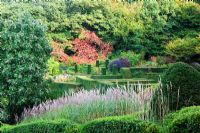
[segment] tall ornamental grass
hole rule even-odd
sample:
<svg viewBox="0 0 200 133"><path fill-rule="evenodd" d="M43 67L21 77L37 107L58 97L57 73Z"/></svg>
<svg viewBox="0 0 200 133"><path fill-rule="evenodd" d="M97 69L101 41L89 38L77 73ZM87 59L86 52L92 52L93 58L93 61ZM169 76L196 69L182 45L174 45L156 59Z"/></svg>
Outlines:
<svg viewBox="0 0 200 133"><path fill-rule="evenodd" d="M74 93L68 94L56 100L47 101L36 106L30 109L30 108L25 109L20 119L24 123L31 121L42 119L43 120L66 119L68 119L76 122L81 123L98 118L109 116L115 116L131 114L138 112L145 112L149 109L150 105L151 97L152 99L153 90L151 86L139 84L134 84L136 85L122 86L114 88L110 88L105 91L99 89L89 90L91 91L84 90Z"/></svg>

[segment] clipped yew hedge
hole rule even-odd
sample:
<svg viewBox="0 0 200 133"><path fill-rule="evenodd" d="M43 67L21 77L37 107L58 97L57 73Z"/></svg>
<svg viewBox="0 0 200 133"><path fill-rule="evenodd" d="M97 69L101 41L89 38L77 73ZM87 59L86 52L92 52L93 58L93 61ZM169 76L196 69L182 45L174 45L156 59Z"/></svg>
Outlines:
<svg viewBox="0 0 200 133"><path fill-rule="evenodd" d="M95 120L90 122L86 124L82 127L80 132L83 133L157 133L161 132L160 128L161 127L153 123L145 121L138 120L134 120L119 118L115 117L111 117L109 118L104 118Z"/></svg>
<svg viewBox="0 0 200 133"><path fill-rule="evenodd" d="M169 68L164 74L162 78L163 88L164 86L163 91L164 96L169 97L170 97L170 110L175 110L180 109L183 107L191 106L196 105L200 105L200 72L199 72L194 68L186 63L178 62L169 67ZM170 89L166 86L168 86L171 85Z"/></svg>
<svg viewBox="0 0 200 133"><path fill-rule="evenodd" d="M164 124L167 128L167 132L172 133L180 133L178 132L185 133L199 133L200 131L200 106L191 106L193 107L188 107L184 108L179 111L172 113L166 116L165 121L164 119Z"/></svg>
<svg viewBox="0 0 200 133"><path fill-rule="evenodd" d="M78 125L74 123L67 120L58 120L56 121L38 121L25 124L21 124L14 126L6 126L1 128L0 131L0 132L5 133L65 133L63 132L72 133L78 133Z"/></svg>

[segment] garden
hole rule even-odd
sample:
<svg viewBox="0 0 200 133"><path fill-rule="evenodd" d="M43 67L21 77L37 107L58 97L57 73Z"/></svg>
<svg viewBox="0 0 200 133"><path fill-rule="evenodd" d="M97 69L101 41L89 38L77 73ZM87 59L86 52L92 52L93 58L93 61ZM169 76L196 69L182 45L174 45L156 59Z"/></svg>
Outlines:
<svg viewBox="0 0 200 133"><path fill-rule="evenodd" d="M0 0L0 132L5 133L200 133L200 0L150 0L146 1L140 0Z"/></svg>

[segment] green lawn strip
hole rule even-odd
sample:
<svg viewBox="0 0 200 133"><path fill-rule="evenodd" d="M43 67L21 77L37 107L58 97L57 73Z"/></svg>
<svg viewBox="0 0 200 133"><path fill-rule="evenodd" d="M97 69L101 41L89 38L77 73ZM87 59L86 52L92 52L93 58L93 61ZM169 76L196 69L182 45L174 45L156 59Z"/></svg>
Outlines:
<svg viewBox="0 0 200 133"><path fill-rule="evenodd" d="M132 79L98 79L98 80L110 82L115 83L129 83L127 82L132 83L153 83L157 82L154 80L142 78L136 78Z"/></svg>
<svg viewBox="0 0 200 133"><path fill-rule="evenodd" d="M123 77L120 75L92 75L91 78L94 79L121 79Z"/></svg>

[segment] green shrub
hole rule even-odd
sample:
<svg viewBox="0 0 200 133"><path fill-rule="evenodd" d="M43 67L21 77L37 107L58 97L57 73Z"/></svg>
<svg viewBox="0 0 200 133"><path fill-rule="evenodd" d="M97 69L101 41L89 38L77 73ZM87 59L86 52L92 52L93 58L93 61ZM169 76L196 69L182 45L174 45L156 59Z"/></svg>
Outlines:
<svg viewBox="0 0 200 133"><path fill-rule="evenodd" d="M91 64L90 66L89 64L87 67L87 74L91 74L92 68Z"/></svg>
<svg viewBox="0 0 200 133"><path fill-rule="evenodd" d="M159 126L153 123L147 122L146 121L134 120L134 118L133 117L131 121L130 117L129 119L125 118L124 119L120 117L119 118L115 117L112 117L108 118L104 118L95 120L84 125L81 130L81 133L159 133L160 131L160 130Z"/></svg>
<svg viewBox="0 0 200 133"><path fill-rule="evenodd" d="M110 60L106 59L105 64L106 69L108 69L109 61Z"/></svg>
<svg viewBox="0 0 200 133"><path fill-rule="evenodd" d="M78 66L77 63L74 67L74 70L76 74L78 71Z"/></svg>
<svg viewBox="0 0 200 133"><path fill-rule="evenodd" d="M173 133L180 133L178 132L185 133L199 133L200 129L200 106L191 106L193 107L188 107L184 108L179 111L170 114L165 117L164 123L167 128L168 132Z"/></svg>
<svg viewBox="0 0 200 133"><path fill-rule="evenodd" d="M15 115L19 115L25 107L29 107L44 100L45 100L47 92L46 86L43 78L47 70L47 62L50 56L51 48L45 38L45 30L43 26L39 22L34 20L30 15L24 14L21 18L15 21L11 21L11 23L7 23L7 25L4 29L0 34L0 45L1 43L0 52L0 92L3 92L3 95L1 97L8 99L8 106L5 107L10 116L10 122L13 122Z"/></svg>
<svg viewBox="0 0 200 133"><path fill-rule="evenodd" d="M132 51L125 51L123 52L124 51L120 52L118 55L117 53L117 57L124 58L126 58L130 61L131 65L131 66L135 66L141 61L143 56L141 55L143 54L137 54Z"/></svg>
<svg viewBox="0 0 200 133"><path fill-rule="evenodd" d="M181 61L190 62L191 60L195 61L196 60L195 58L196 56L200 56L200 51L197 50L198 47L200 43L200 37L198 38L190 38L178 39L174 40L167 45L166 48L166 52L171 56L175 58L176 60Z"/></svg>
<svg viewBox="0 0 200 133"><path fill-rule="evenodd" d="M59 62L56 61L52 58L51 57L48 61L48 74L52 76L60 74L60 66Z"/></svg>
<svg viewBox="0 0 200 133"><path fill-rule="evenodd" d="M98 59L96 62L96 67L99 67L100 65L100 61Z"/></svg>
<svg viewBox="0 0 200 133"><path fill-rule="evenodd" d="M132 74L130 68L121 68L121 70L122 78L127 79L128 79L132 78Z"/></svg>
<svg viewBox="0 0 200 133"><path fill-rule="evenodd" d="M6 126L1 128L1 132L4 133L65 133L63 132L72 133L78 133L78 125L69 121L65 120L57 120L53 121L37 121L25 124L21 124L14 126Z"/></svg>
<svg viewBox="0 0 200 133"><path fill-rule="evenodd" d="M117 65L113 65L112 68L112 74L115 75L118 73L118 69Z"/></svg>
<svg viewBox="0 0 200 133"><path fill-rule="evenodd" d="M200 91L200 73L195 69L191 66L187 64L179 62L180 63L176 63L169 68L164 74L162 79L163 87L163 94L165 97L169 97L171 100L169 101L170 109L170 110L174 110L179 109L186 106L197 105L199 105L200 103L200 95L199 97ZM171 88L167 87L167 86L171 85Z"/></svg>
<svg viewBox="0 0 200 133"><path fill-rule="evenodd" d="M106 75L106 71L107 69L106 68L102 68L101 71L102 71L102 75Z"/></svg>
<svg viewBox="0 0 200 133"><path fill-rule="evenodd" d="M6 98L2 97L0 97L0 124L1 126L1 122L5 122L8 121L9 116L7 110L6 111L6 107L8 104L8 100ZM1 94L0 95L1 96L4 94L0 91Z"/></svg>
<svg viewBox="0 0 200 133"><path fill-rule="evenodd" d="M66 73L67 69L68 69L67 64L63 63L60 63L59 67L59 71L62 75L62 73ZM68 61L69 61L69 60L68 59Z"/></svg>

